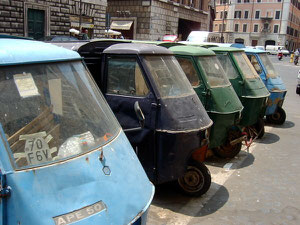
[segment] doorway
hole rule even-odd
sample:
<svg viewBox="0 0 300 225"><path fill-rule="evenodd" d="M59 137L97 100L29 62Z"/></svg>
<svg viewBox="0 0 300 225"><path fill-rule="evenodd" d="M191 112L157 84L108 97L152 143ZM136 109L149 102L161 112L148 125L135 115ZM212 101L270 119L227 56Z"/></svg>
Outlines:
<svg viewBox="0 0 300 225"><path fill-rule="evenodd" d="M44 37L45 23L45 12L44 10L28 9L28 22L27 20L28 26L28 36L33 38L37 40L43 37Z"/></svg>
<svg viewBox="0 0 300 225"><path fill-rule="evenodd" d="M268 40L265 42L265 46L270 45L276 45L276 42L273 40Z"/></svg>

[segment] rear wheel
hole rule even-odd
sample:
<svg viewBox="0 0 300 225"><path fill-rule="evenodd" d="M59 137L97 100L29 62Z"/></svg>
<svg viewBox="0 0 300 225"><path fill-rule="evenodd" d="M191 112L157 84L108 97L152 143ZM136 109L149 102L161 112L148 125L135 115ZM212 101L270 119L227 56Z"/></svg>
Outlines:
<svg viewBox="0 0 300 225"><path fill-rule="evenodd" d="M282 125L285 122L286 118L286 114L284 110L280 107L278 107L276 113L269 115L266 116L268 122L278 125Z"/></svg>
<svg viewBox="0 0 300 225"><path fill-rule="evenodd" d="M200 196L206 193L208 190L211 184L211 176L209 171L207 167L202 163L194 160L190 160L186 173L182 177L178 179L178 185L183 193L190 196Z"/></svg>
<svg viewBox="0 0 300 225"><path fill-rule="evenodd" d="M229 133L228 138L228 139L225 144L222 145L216 148L212 149L216 156L223 158L233 158L240 152L242 145L242 143L241 142L234 145L231 145L230 142L236 139L241 137L242 135L240 131L233 131Z"/></svg>

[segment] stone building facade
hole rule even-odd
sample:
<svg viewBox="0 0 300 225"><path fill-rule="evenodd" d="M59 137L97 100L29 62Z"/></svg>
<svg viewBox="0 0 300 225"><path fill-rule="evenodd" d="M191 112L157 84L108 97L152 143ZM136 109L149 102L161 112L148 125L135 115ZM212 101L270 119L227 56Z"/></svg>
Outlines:
<svg viewBox="0 0 300 225"><path fill-rule="evenodd" d="M44 36L55 35L69 35L69 29L74 28L78 30L81 28L87 30L90 37L103 37L105 29L105 17L107 5L107 0L0 0L0 34L6 34L19 36L32 37L37 39Z"/></svg>
<svg viewBox="0 0 300 225"><path fill-rule="evenodd" d="M208 0L122 0L108 0L108 5L107 12L109 16L110 24L110 28L122 32L122 35L126 38L142 40L160 40L165 34L177 35L184 41L192 29L193 30L208 30L209 26L208 7Z"/></svg>

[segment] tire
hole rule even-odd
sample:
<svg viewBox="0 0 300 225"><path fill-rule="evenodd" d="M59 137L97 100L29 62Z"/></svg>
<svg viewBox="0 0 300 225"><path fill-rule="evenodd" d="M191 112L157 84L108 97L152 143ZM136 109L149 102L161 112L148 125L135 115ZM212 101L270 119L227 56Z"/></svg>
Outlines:
<svg viewBox="0 0 300 225"><path fill-rule="evenodd" d="M237 144L233 145L230 144L230 140L231 141L238 138L242 136L240 131L233 131L228 134L228 139L225 144L222 145L216 148L212 149L215 155L216 155L221 158L234 158L240 151L242 147L242 143L241 142Z"/></svg>
<svg viewBox="0 0 300 225"><path fill-rule="evenodd" d="M268 122L278 125L282 125L285 122L286 118L286 114L284 110L280 107L278 107L276 113L275 113L271 115L267 115L266 117Z"/></svg>
<svg viewBox="0 0 300 225"><path fill-rule="evenodd" d="M257 122L254 126L257 133L257 139L261 139L264 135L265 133L264 122L262 118L259 118Z"/></svg>
<svg viewBox="0 0 300 225"><path fill-rule="evenodd" d="M206 193L210 187L211 183L211 176L209 171L207 167L202 163L195 160L190 160L187 170L183 177L179 178L178 178L177 182L178 186L183 193L189 196L197 197L202 195Z"/></svg>

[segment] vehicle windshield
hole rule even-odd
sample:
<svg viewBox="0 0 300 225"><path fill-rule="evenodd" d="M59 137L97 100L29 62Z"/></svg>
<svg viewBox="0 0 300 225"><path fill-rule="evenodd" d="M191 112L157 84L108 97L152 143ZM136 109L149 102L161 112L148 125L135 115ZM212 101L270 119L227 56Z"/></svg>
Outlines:
<svg viewBox="0 0 300 225"><path fill-rule="evenodd" d="M180 96L193 94L194 92L180 65L174 56L164 56L153 55L149 56L144 56L147 67L151 74L154 80L157 87L159 93L162 98L174 97L178 97Z"/></svg>
<svg viewBox="0 0 300 225"><path fill-rule="evenodd" d="M220 63L222 66L225 73L229 80L230 79L235 79L239 77L238 71L236 69L233 64L233 63L230 58L227 52L223 54L224 53L219 54L218 52L217 57L218 58Z"/></svg>
<svg viewBox="0 0 300 225"><path fill-rule="evenodd" d="M8 151L14 162L16 169L21 169L39 166L56 162L80 155L99 148L105 144L118 134L120 127L100 92L91 79L89 73L80 61L73 62L47 63L41 64L0 67L0 117L1 135L5 136L8 142L10 147Z"/></svg>
<svg viewBox="0 0 300 225"><path fill-rule="evenodd" d="M278 77L278 76L273 65L270 60L266 53L262 53L264 54L259 54L260 57L264 65L267 72L267 78L274 78Z"/></svg>
<svg viewBox="0 0 300 225"><path fill-rule="evenodd" d="M216 56L200 56L202 57L197 57L198 60L197 60L201 67L204 72L204 74L206 77L208 83L212 88L217 87L228 86L231 84L226 76L224 71L219 61Z"/></svg>
<svg viewBox="0 0 300 225"><path fill-rule="evenodd" d="M234 51L233 56L241 70L244 75L246 79L250 79L259 78L258 74L257 73L246 55L244 52L235 52Z"/></svg>

